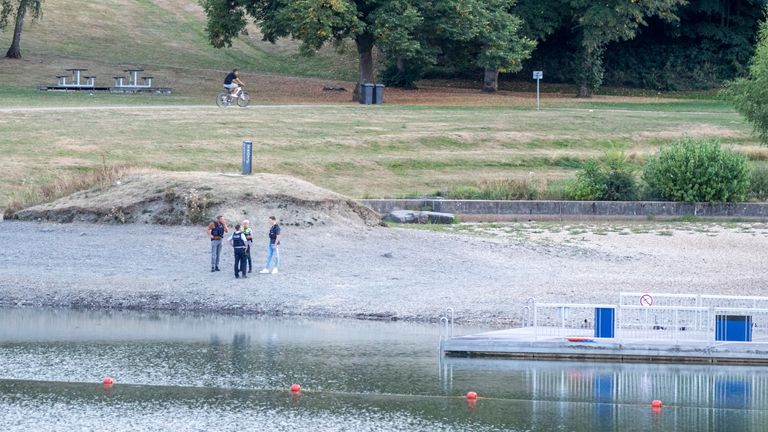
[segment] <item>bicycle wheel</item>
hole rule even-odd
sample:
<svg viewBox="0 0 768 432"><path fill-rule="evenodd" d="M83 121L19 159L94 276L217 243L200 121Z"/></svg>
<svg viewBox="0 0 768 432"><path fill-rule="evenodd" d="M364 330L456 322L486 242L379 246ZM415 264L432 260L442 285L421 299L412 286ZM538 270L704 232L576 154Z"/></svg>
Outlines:
<svg viewBox="0 0 768 432"><path fill-rule="evenodd" d="M225 107L229 106L229 98L228 93L222 92L217 96L216 101L217 106L221 107Z"/></svg>
<svg viewBox="0 0 768 432"><path fill-rule="evenodd" d="M237 102L238 106L243 107L245 107L249 105L250 101L250 97L248 93L244 91L242 91L242 92L238 98L237 97Z"/></svg>

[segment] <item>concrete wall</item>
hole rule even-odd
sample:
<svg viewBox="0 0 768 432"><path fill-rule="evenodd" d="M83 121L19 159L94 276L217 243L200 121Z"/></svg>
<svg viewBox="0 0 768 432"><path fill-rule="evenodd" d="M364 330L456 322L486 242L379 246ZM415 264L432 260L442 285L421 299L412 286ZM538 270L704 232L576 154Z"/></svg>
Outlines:
<svg viewBox="0 0 768 432"><path fill-rule="evenodd" d="M706 218L727 218L751 220L768 220L768 203L719 203L715 204L703 203L653 202L634 201L624 202L592 201L500 201L478 200L404 199L376 199L359 201L382 215L395 210L424 210L458 214L465 220L484 220L573 219L670 219L691 216Z"/></svg>

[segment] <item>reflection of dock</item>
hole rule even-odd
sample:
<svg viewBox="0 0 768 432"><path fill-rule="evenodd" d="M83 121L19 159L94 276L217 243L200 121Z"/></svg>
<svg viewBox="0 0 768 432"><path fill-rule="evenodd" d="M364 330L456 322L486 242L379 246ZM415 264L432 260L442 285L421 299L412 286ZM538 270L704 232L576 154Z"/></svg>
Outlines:
<svg viewBox="0 0 768 432"><path fill-rule="evenodd" d="M530 401L528 430L554 430L549 427L553 415L569 426L568 430L601 431L619 430L646 431L668 430L693 431L764 431L768 415L768 369L754 366L690 365L659 365L616 363L596 363L511 360L445 357L440 360L439 382L445 394L455 394L470 388L484 394L503 392L505 398ZM663 401L664 408L653 411L649 405L655 399ZM502 390L497 386L503 382Z"/></svg>
<svg viewBox="0 0 768 432"><path fill-rule="evenodd" d="M500 356L544 360L579 360L633 362L750 364L768 364L768 298L763 297L662 294L621 293L618 304L577 304L537 303L531 298L524 307L525 327L464 336L454 337L452 328L441 341L440 350L448 356Z"/></svg>

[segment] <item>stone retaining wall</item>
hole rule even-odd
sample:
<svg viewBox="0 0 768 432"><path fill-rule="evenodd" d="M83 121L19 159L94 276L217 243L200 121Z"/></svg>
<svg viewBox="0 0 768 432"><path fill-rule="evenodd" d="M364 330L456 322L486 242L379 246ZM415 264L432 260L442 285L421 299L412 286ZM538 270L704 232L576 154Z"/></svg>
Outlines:
<svg viewBox="0 0 768 432"><path fill-rule="evenodd" d="M395 210L423 210L459 214L463 220L487 221L539 219L672 219L687 216L752 220L768 220L768 203L694 203L634 201L620 202L598 201L501 201L479 200L416 199L370 199L359 201L382 215Z"/></svg>

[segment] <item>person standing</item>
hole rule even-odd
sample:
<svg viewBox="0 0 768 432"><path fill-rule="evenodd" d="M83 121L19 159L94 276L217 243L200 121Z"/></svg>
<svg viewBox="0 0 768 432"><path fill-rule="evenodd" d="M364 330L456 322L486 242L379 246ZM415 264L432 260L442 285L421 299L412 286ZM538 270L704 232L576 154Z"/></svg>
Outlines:
<svg viewBox="0 0 768 432"><path fill-rule="evenodd" d="M251 252L253 240L252 233L253 235L253 230L249 226L249 220L242 220L242 231L246 238L247 242L246 257L247 263L248 273L252 273L252 263Z"/></svg>
<svg viewBox="0 0 768 432"><path fill-rule="evenodd" d="M263 274L270 273L270 268L273 257L274 257L274 266L271 271L272 274L277 274L280 260L279 253L279 249L281 233L281 229L274 216L270 216L269 219L270 226L269 235L269 242L266 263L265 268L259 272Z"/></svg>
<svg viewBox="0 0 768 432"><path fill-rule="evenodd" d="M233 232L229 238L229 242L233 246L235 258L234 268L235 278L239 278L241 273L243 278L247 278L246 273L246 251L248 248L247 240L244 233L241 231L241 227L238 223L235 227L235 232Z"/></svg>
<svg viewBox="0 0 768 432"><path fill-rule="evenodd" d="M210 238L211 242L211 272L220 271L219 266L222 244L222 240L224 236L228 231L225 220L220 214L216 219L207 226L207 234Z"/></svg>

